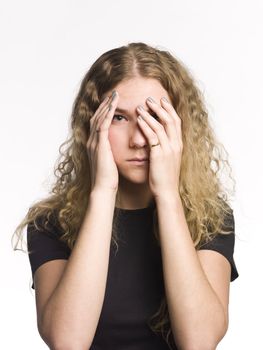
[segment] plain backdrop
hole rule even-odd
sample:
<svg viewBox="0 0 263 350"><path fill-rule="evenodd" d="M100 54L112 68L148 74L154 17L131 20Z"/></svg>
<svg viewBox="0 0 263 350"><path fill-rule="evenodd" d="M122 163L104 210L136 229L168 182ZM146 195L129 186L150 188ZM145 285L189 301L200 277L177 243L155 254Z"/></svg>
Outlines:
<svg viewBox="0 0 263 350"><path fill-rule="evenodd" d="M206 99L211 121L217 136L227 150L237 184L235 200L231 203L235 216L236 240L234 257L240 277L231 283L229 312L230 320L228 332L217 348L221 350L242 350L263 348L261 336L262 296L262 203L262 120L263 116L262 97L262 62L263 4L261 0L241 1L186 0L182 1L84 1L54 0L38 1L28 0L20 1L9 0L0 2L0 21L1 51L0 55L1 181L1 198L0 271L1 275L0 322L1 335L0 349L47 349L37 330L34 292L31 288L31 272L27 255L20 251L12 251L11 236L32 203L46 196L53 178L53 167L59 154L58 149L68 136L71 109L82 79L92 63L106 50L133 42L140 41L168 50L182 60L195 78Z"/></svg>

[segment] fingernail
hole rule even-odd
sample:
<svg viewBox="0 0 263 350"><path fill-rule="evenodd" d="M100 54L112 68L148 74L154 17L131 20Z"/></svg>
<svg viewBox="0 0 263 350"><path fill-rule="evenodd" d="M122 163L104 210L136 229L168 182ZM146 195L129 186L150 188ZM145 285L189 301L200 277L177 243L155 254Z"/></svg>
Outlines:
<svg viewBox="0 0 263 350"><path fill-rule="evenodd" d="M153 103L156 102L152 99L154 98L148 97L147 100Z"/></svg>
<svg viewBox="0 0 263 350"><path fill-rule="evenodd" d="M160 98L165 102L169 103L169 101L164 97Z"/></svg>
<svg viewBox="0 0 263 350"><path fill-rule="evenodd" d="M114 100L114 98L115 98L117 94L116 90L115 89L112 93L112 100Z"/></svg>

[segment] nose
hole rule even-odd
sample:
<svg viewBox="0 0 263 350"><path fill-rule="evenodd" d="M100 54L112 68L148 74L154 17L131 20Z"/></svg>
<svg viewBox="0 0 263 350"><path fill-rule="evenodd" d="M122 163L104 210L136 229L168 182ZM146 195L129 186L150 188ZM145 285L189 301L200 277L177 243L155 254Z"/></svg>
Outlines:
<svg viewBox="0 0 263 350"><path fill-rule="evenodd" d="M131 130L130 136L129 139L129 146L132 147L140 148L148 146L147 145L147 141L146 137L138 125L138 123L136 123Z"/></svg>

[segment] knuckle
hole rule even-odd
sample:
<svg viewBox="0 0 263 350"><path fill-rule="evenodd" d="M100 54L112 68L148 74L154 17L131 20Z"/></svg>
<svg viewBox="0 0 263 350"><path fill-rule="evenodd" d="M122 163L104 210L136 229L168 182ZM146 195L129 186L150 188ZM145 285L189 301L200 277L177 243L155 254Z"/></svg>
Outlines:
<svg viewBox="0 0 263 350"><path fill-rule="evenodd" d="M174 124L174 121L170 118L168 118L164 120L165 124L168 126L170 126Z"/></svg>
<svg viewBox="0 0 263 350"><path fill-rule="evenodd" d="M151 145L156 143L156 138L155 137L151 137L149 140Z"/></svg>

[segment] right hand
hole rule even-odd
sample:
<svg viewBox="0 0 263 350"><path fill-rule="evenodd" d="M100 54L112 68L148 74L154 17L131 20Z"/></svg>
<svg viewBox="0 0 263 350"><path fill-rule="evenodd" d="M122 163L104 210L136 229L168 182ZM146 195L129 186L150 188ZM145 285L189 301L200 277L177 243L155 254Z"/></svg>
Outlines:
<svg viewBox="0 0 263 350"><path fill-rule="evenodd" d="M91 190L109 190L117 193L119 177L118 171L112 152L108 137L108 133L119 98L118 92L114 98L104 99L90 120L90 134L86 145L90 168L91 178Z"/></svg>

